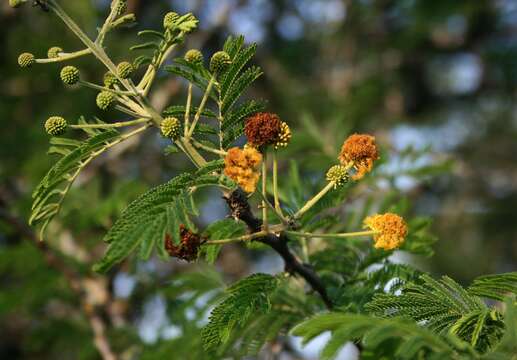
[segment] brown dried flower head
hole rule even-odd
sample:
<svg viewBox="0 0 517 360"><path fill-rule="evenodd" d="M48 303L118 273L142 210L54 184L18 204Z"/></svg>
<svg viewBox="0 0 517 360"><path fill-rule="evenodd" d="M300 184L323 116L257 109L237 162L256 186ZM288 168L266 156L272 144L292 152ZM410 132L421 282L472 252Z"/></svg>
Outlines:
<svg viewBox="0 0 517 360"><path fill-rule="evenodd" d="M224 174L234 180L246 192L251 193L255 191L260 175L259 170L262 160L262 155L255 147L248 146L243 149L236 147L229 149L225 159L225 169Z"/></svg>
<svg viewBox="0 0 517 360"><path fill-rule="evenodd" d="M183 225L180 225L180 244L174 244L174 243L170 234L166 234L165 239L165 248L168 253L171 257L176 257L190 262L197 260L200 245L204 242L200 235L196 234L189 230Z"/></svg>
<svg viewBox="0 0 517 360"><path fill-rule="evenodd" d="M367 217L364 221L364 227L377 232L374 236L374 248L381 248L387 250L391 250L399 247L403 243L408 232L407 225L402 217L393 213L386 213L381 215L379 214Z"/></svg>
<svg viewBox="0 0 517 360"><path fill-rule="evenodd" d="M246 122L244 131L249 143L257 147L270 144L274 144L281 134L282 128L282 122L277 114L262 112L249 117Z"/></svg>
<svg viewBox="0 0 517 360"><path fill-rule="evenodd" d="M370 135L362 134L354 134L347 138L342 147L340 154L338 158L343 165L348 165L351 161L357 172L352 178L355 180L361 179L366 173L371 171L375 160L379 159L378 150L375 141L375 137Z"/></svg>

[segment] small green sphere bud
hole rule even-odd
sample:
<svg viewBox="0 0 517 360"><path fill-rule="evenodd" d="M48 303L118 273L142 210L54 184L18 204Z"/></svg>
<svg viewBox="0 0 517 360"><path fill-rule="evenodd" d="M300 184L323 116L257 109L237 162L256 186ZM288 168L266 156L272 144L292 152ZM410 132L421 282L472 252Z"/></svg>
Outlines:
<svg viewBox="0 0 517 360"><path fill-rule="evenodd" d="M168 12L164 17L163 21L163 25L165 29L169 29L171 30L174 28L176 21L179 17L179 16L177 13L173 12Z"/></svg>
<svg viewBox="0 0 517 360"><path fill-rule="evenodd" d="M57 116L53 116L49 118L46 121L44 126L47 133L52 136L57 136L61 135L65 132L67 127L67 123L65 119L61 117Z"/></svg>
<svg viewBox="0 0 517 360"><path fill-rule="evenodd" d="M219 51L214 54L213 55L210 62L210 71L213 73L219 73L225 71L230 64L231 64L231 60L229 54L224 51Z"/></svg>
<svg viewBox="0 0 517 360"><path fill-rule="evenodd" d="M118 64L117 68L117 72L120 77L124 79L126 79L130 77L134 70L134 68L132 64L128 62L122 62Z"/></svg>
<svg viewBox="0 0 517 360"><path fill-rule="evenodd" d="M63 49L59 47L55 46L49 49L47 53L48 58L55 58L59 57L59 53L64 51L63 50Z"/></svg>
<svg viewBox="0 0 517 360"><path fill-rule="evenodd" d="M107 87L109 88L117 84L118 84L118 80L114 74L109 71L104 74L103 80L105 87Z"/></svg>
<svg viewBox="0 0 517 360"><path fill-rule="evenodd" d="M202 54L199 50L195 49L191 49L187 51L184 57L184 60L190 63L198 65L198 64L202 64L204 59Z"/></svg>
<svg viewBox="0 0 517 360"><path fill-rule="evenodd" d="M22 5L27 1L25 0L9 0L9 4L12 8L16 8L21 6Z"/></svg>
<svg viewBox="0 0 517 360"><path fill-rule="evenodd" d="M176 139L179 137L180 133L180 123L178 119L174 117L167 117L165 118L164 118L160 125L161 132L162 136L163 136L170 139Z"/></svg>
<svg viewBox="0 0 517 360"><path fill-rule="evenodd" d="M126 0L122 0L116 1L116 0L112 2L112 8L115 7L115 15L118 16L119 16L125 12L126 12L127 8L127 2Z"/></svg>
<svg viewBox="0 0 517 360"><path fill-rule="evenodd" d="M345 166L341 165L335 165L330 168L327 173L326 176L327 181L331 181L334 182L334 188L336 188L342 186L346 183L347 183L349 179L348 170Z"/></svg>
<svg viewBox="0 0 517 360"><path fill-rule="evenodd" d="M22 53L19 57L18 59L18 63L20 67L25 68L31 67L35 62L35 58L33 54L29 53Z"/></svg>
<svg viewBox="0 0 517 360"><path fill-rule="evenodd" d="M65 66L61 71L60 75L61 79L65 84L69 85L73 85L77 83L79 81L80 77L80 73L78 69L76 67L72 66Z"/></svg>
<svg viewBox="0 0 517 360"><path fill-rule="evenodd" d="M109 91L103 91L98 94L98 95L96 99L96 103L99 108L103 110L105 110L109 109L116 99L115 94Z"/></svg>

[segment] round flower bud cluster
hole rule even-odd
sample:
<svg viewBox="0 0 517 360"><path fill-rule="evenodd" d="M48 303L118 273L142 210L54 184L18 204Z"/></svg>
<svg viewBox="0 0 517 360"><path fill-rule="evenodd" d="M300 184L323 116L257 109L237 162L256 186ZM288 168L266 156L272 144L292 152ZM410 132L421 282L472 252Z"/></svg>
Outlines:
<svg viewBox="0 0 517 360"><path fill-rule="evenodd" d="M330 168L327 172L326 177L327 181L332 182L334 182L334 188L336 188L344 185L349 179L348 170L345 166L341 165L335 165Z"/></svg>
<svg viewBox="0 0 517 360"><path fill-rule="evenodd" d="M50 58L50 59L59 57L59 53L63 52L63 49L57 46L54 46L49 49L47 53L47 57Z"/></svg>
<svg viewBox="0 0 517 360"><path fill-rule="evenodd" d="M376 145L374 136L362 134L352 134L344 143L338 158L343 166L352 163L356 173L352 178L355 180L361 179L364 175L372 170L374 161L379 158L378 150Z"/></svg>
<svg viewBox="0 0 517 360"><path fill-rule="evenodd" d="M122 79L126 79L130 77L134 70L134 68L132 64L128 62L122 62L118 64L117 69L117 73Z"/></svg>
<svg viewBox="0 0 517 360"><path fill-rule="evenodd" d="M109 88L117 84L118 84L118 80L114 74L111 72L109 71L104 74L103 80L105 87L107 87Z"/></svg>
<svg viewBox="0 0 517 360"><path fill-rule="evenodd" d="M73 85L77 83L79 81L80 77L80 73L78 69L76 67L72 66L66 66L61 70L60 77L63 82L64 83L68 85Z"/></svg>
<svg viewBox="0 0 517 360"><path fill-rule="evenodd" d="M278 149L282 147L287 147L290 142L292 136L290 128L287 123L283 122L281 122L280 131L274 144L274 149Z"/></svg>
<svg viewBox="0 0 517 360"><path fill-rule="evenodd" d="M169 29L171 30L175 27L176 23L176 21L179 17L179 15L177 13L173 12L169 12L164 16L163 21L163 26L165 29Z"/></svg>
<svg viewBox="0 0 517 360"><path fill-rule="evenodd" d="M57 136L61 135L65 132L67 127L67 123L65 119L61 117L57 116L53 116L49 118L45 122L44 126L47 133L52 136Z"/></svg>
<svg viewBox="0 0 517 360"><path fill-rule="evenodd" d="M102 91L97 95L96 102L97 105L100 109L105 110L109 109L112 106L116 99L115 94L109 91Z"/></svg>
<svg viewBox="0 0 517 360"><path fill-rule="evenodd" d="M187 51L184 57L184 60L192 64L202 64L204 59L202 54L201 51L200 51L196 49L191 49Z"/></svg>
<svg viewBox="0 0 517 360"><path fill-rule="evenodd" d="M262 113L257 113L246 120L244 132L250 144L256 147L259 147L265 145L280 143L280 138L282 134L282 123L278 115L273 113L261 112ZM289 133L283 135L284 139L290 138L290 130Z"/></svg>
<svg viewBox="0 0 517 360"><path fill-rule="evenodd" d="M125 0L118 0L120 1L115 1L112 3L112 7L115 6L115 13L117 17L127 11L127 1Z"/></svg>
<svg viewBox="0 0 517 360"><path fill-rule="evenodd" d="M210 61L210 71L215 74L220 73L225 71L231 63L231 59L228 53L224 51L217 51L219 52L214 53Z"/></svg>
<svg viewBox="0 0 517 360"><path fill-rule="evenodd" d="M198 258L199 249L204 240L201 236L191 231L182 224L180 226L180 244L174 244L172 237L168 234L166 234L165 239L165 248L168 254L172 257L174 257L191 262Z"/></svg>
<svg viewBox="0 0 517 360"><path fill-rule="evenodd" d="M364 221L364 228L372 230L376 232L374 236L374 248L381 248L385 250L391 250L400 247L404 241L408 231L407 225L402 217L393 213L384 213L386 214L379 215L379 214L367 217Z"/></svg>
<svg viewBox="0 0 517 360"><path fill-rule="evenodd" d="M31 67L35 62L35 58L33 54L29 53L22 53L18 58L18 63L20 67L25 68Z"/></svg>
<svg viewBox="0 0 517 360"><path fill-rule="evenodd" d="M253 193L255 189L260 176L260 171L259 169L262 162L262 156L260 152L253 147L248 146L243 149L236 147L229 149L224 161L225 161L225 165L224 174L234 180L246 193Z"/></svg>
<svg viewBox="0 0 517 360"><path fill-rule="evenodd" d="M180 127L181 129L180 123L178 119L174 117L168 117L164 118L160 125L161 134L165 137L171 139L176 139L179 137L180 133Z"/></svg>

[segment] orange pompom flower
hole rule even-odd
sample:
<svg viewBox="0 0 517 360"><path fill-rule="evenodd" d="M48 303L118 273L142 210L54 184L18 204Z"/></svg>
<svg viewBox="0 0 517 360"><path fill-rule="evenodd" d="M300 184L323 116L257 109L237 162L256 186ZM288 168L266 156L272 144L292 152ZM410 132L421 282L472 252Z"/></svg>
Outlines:
<svg viewBox="0 0 517 360"><path fill-rule="evenodd" d="M361 179L366 173L371 171L373 166L373 162L379 158L378 151L375 141L375 137L370 135L362 134L354 134L347 138L342 147L340 154L338 158L343 165L346 165L352 163L357 172L352 178L355 180Z"/></svg>
<svg viewBox="0 0 517 360"><path fill-rule="evenodd" d="M374 248L381 248L387 250L391 250L399 247L404 241L408 231L406 223L403 218L396 214L392 213L386 213L381 215L379 214L367 217L364 221L364 227L377 232L374 236Z"/></svg>
<svg viewBox="0 0 517 360"><path fill-rule="evenodd" d="M247 146L243 149L236 147L229 149L225 159L225 166L224 173L236 182L246 192L251 193L255 191L260 175L259 169L262 161L262 156L260 152L253 147Z"/></svg>
<svg viewBox="0 0 517 360"><path fill-rule="evenodd" d="M277 114L262 112L249 117L246 121L244 131L249 143L257 147L270 144L275 144L280 137L282 130L282 122Z"/></svg>
<svg viewBox="0 0 517 360"><path fill-rule="evenodd" d="M200 245L204 242L202 238L198 235L187 229L184 225L180 225L180 244L176 245L169 234L166 234L165 239L165 248L168 253L171 257L176 257L190 262L197 259Z"/></svg>

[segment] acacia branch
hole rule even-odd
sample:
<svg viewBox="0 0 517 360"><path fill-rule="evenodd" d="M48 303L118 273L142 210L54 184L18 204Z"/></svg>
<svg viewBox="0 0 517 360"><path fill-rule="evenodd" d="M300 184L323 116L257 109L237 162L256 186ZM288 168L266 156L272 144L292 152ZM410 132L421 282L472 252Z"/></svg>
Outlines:
<svg viewBox="0 0 517 360"><path fill-rule="evenodd" d="M283 258L285 265L285 269L288 273L297 274L304 278L311 287L315 291L319 294L328 309L332 309L333 305L320 278L309 265L301 263L290 250L288 246L289 239L284 232L279 235L270 233L265 236L260 237L254 240L267 245L277 252ZM252 233L257 233L261 231L263 222L253 214L246 195L242 190L237 189L224 198L228 205L234 218L241 220L246 224Z"/></svg>

